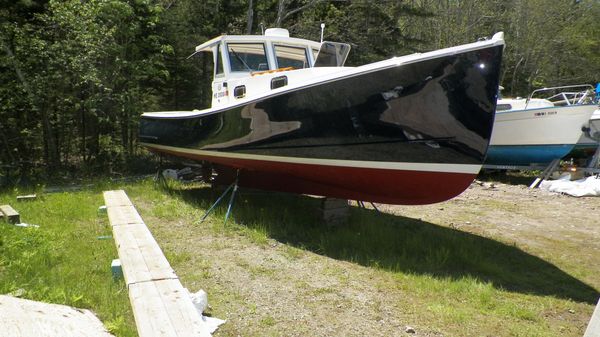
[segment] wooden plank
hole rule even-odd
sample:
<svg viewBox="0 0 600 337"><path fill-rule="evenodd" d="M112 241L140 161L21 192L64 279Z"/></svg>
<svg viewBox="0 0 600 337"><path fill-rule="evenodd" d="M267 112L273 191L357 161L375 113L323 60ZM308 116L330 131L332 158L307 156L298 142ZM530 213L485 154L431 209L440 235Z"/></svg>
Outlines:
<svg viewBox="0 0 600 337"><path fill-rule="evenodd" d="M133 234L125 230L124 233L120 233L114 230L124 226L113 226L113 236L116 243L125 281L127 285L141 281L149 281L153 279L147 267L143 256L139 248ZM142 223L140 226L144 226Z"/></svg>
<svg viewBox="0 0 600 337"><path fill-rule="evenodd" d="M4 220L12 224L16 224L20 223L20 214L9 205L1 205L0 208L0 213L2 213Z"/></svg>
<svg viewBox="0 0 600 337"><path fill-rule="evenodd" d="M129 285L129 296L135 319L139 337L149 336L170 337L177 337L175 330L166 311L163 301L154 282L146 282Z"/></svg>
<svg viewBox="0 0 600 337"><path fill-rule="evenodd" d="M584 337L600 337L600 298L598 302L598 303L593 313L589 323L585 332Z"/></svg>
<svg viewBox="0 0 600 337"><path fill-rule="evenodd" d="M121 206L133 206L132 202L130 200L126 194L124 190L115 190L111 191L105 191L103 194L105 202L106 207Z"/></svg>
<svg viewBox="0 0 600 337"><path fill-rule="evenodd" d="M138 330L139 336L195 336L208 337L211 335L203 327L202 319L195 309L191 301L187 292L178 280L163 280L159 281L146 282L129 285L129 294Z"/></svg>
<svg viewBox="0 0 600 337"><path fill-rule="evenodd" d="M133 206L113 206L111 207L107 207L107 211L110 222L112 226L124 225L129 224L136 224L143 223L142 218Z"/></svg>
<svg viewBox="0 0 600 337"><path fill-rule="evenodd" d="M115 240L121 262L126 283L129 284L154 280L169 279L178 278L168 262L162 251L148 229L144 224L129 224L131 225L113 226L113 236Z"/></svg>
<svg viewBox="0 0 600 337"><path fill-rule="evenodd" d="M35 194L30 194L28 195L20 195L16 197L17 201L31 201L36 199L37 197L37 195Z"/></svg>
<svg viewBox="0 0 600 337"><path fill-rule="evenodd" d="M182 285L179 280L166 280L154 282L162 298L166 308L179 336L187 336L190 332L196 336L210 336L202 320L201 316L196 309L190 298L189 292Z"/></svg>
<svg viewBox="0 0 600 337"><path fill-rule="evenodd" d="M183 287L151 233L123 191L106 191L104 195L109 219L113 227L113 233L129 294L139 336L144 337L156 336L161 337L189 337L193 336L206 337L211 337L194 306L187 291Z"/></svg>
<svg viewBox="0 0 600 337"><path fill-rule="evenodd" d="M72 337L108 337L112 336L106 330L98 318L88 310L83 310L61 305L44 303L0 295L0 337L53 337L57 336Z"/></svg>

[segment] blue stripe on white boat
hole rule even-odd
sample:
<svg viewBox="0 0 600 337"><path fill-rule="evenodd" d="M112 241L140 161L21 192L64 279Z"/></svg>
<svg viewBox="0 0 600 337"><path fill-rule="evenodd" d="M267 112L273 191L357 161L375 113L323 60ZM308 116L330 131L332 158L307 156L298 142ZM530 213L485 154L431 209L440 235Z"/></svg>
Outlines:
<svg viewBox="0 0 600 337"><path fill-rule="evenodd" d="M529 165L533 163L548 163L555 159L564 157L566 155L573 149L574 144L561 144L557 145L519 145L515 146L499 145L493 145L489 146L485 164L492 165Z"/></svg>

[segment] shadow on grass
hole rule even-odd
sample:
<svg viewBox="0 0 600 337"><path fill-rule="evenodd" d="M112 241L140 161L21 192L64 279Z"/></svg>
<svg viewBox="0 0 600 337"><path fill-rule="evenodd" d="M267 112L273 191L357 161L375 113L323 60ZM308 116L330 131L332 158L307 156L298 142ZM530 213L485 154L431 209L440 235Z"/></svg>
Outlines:
<svg viewBox="0 0 600 337"><path fill-rule="evenodd" d="M323 224L316 213L319 203L317 199L309 197L276 193L257 193L242 189L236 198L233 214L237 223L264 231L275 240L330 257L395 272L429 275L440 278L460 279L467 276L492 283L495 287L522 293L558 297L591 304L595 304L599 294L597 290L564 272L557 267L516 247L480 236L411 218L352 207L348 224L333 227ZM172 191L191 204L207 209L219 194L209 188ZM226 200L220 206L222 215L227 206Z"/></svg>

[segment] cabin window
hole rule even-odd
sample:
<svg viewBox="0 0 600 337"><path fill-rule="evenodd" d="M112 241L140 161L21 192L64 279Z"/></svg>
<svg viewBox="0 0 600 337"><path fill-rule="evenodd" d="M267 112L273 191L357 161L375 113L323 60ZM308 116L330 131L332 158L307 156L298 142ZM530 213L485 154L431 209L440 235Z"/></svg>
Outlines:
<svg viewBox="0 0 600 337"><path fill-rule="evenodd" d="M269 70L264 44L260 43L229 43L227 45L231 70L233 72L248 72Z"/></svg>
<svg viewBox="0 0 600 337"><path fill-rule="evenodd" d="M220 45L217 45L216 58L216 65L215 70L216 68L216 75L219 75L224 73L222 60L220 50Z"/></svg>
<svg viewBox="0 0 600 337"><path fill-rule="evenodd" d="M277 63L279 68L283 68L292 67L296 69L300 69L309 67L308 60L305 48L299 47L295 47L279 45L274 45L275 52Z"/></svg>

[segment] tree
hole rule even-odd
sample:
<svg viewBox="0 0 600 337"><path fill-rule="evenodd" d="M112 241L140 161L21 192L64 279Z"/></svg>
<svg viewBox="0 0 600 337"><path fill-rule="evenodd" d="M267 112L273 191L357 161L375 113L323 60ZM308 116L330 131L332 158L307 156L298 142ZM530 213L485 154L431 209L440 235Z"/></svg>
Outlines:
<svg viewBox="0 0 600 337"><path fill-rule="evenodd" d="M50 173L80 166L96 171L100 168L122 167L139 153L136 146L139 115L144 111L201 109L209 105L211 96L212 56L204 53L189 59L196 45L221 34L248 34L259 31L259 25L287 28L292 36L316 40L320 38L320 23L326 23L325 40L351 43L352 49L347 65L360 65L394 56L437 49L470 42L504 30L507 44L504 52L502 82L509 94L522 96L539 87L598 81L600 76L600 3L596 0L561 1L531 0L413 0L393 1L337 0L40 0L15 1L0 0L0 125L0 164L17 163L24 173L35 167L46 167Z"/></svg>
<svg viewBox="0 0 600 337"><path fill-rule="evenodd" d="M64 165L97 165L102 153L109 157L118 153L133 154L133 141L137 129L136 120L140 110L140 102L151 100L153 94L143 89L157 86L162 73L162 57L160 53L160 38L153 33L157 15L156 7L139 2L129 2L115 0L65 1L50 0L46 5L46 10L35 15L30 19L3 25L3 30L8 32L2 42L3 48L9 55L4 64L0 76L9 77L11 68L17 73L20 80L10 82L10 89L2 92L7 101L14 104L0 106L2 115L12 116L11 123L20 126L21 134L13 143L18 151L13 151L5 145L2 158L24 162L23 158L42 158L36 153L41 145L45 164L54 172L54 168ZM117 129L121 131L121 143L112 141ZM100 161L109 161L117 158L107 158ZM15 152L22 158L15 158Z"/></svg>
<svg viewBox="0 0 600 337"><path fill-rule="evenodd" d="M293 15L304 10L313 6L322 1L323 0L307 0L304 2L296 3L294 7L290 8L290 5L295 1L289 0L278 0L277 11L277 16L274 24L276 28L277 27L281 27L281 23Z"/></svg>

